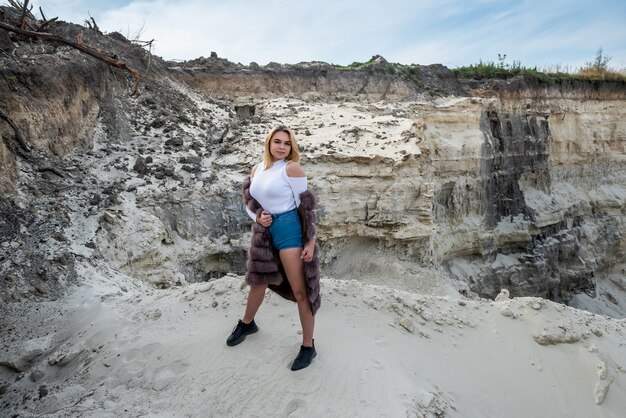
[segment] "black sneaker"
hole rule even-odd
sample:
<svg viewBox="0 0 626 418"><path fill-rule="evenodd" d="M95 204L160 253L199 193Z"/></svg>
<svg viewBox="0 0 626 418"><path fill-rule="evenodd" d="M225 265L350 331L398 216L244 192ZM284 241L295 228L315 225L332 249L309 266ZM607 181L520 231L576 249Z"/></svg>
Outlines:
<svg viewBox="0 0 626 418"><path fill-rule="evenodd" d="M314 344L310 347L301 346L300 350L298 354L291 367L291 371L296 371L308 367L317 354L315 348Z"/></svg>
<svg viewBox="0 0 626 418"><path fill-rule="evenodd" d="M256 324L253 319L249 324L245 324L242 320L239 320L237 324L228 338L226 342L228 346L233 346L237 345L243 341L246 336L257 332L258 328Z"/></svg>

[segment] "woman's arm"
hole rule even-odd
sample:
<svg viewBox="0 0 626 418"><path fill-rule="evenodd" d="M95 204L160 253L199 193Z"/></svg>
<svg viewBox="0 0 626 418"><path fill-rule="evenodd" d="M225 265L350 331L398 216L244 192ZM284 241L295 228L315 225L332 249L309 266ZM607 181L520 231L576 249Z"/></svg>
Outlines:
<svg viewBox="0 0 626 418"><path fill-rule="evenodd" d="M303 177L307 178L304 172L299 163L291 161L287 163L286 170L287 176L291 178L299 178Z"/></svg>
<svg viewBox="0 0 626 418"><path fill-rule="evenodd" d="M288 182L292 190L296 206L299 207L301 202L299 198L300 194L307 190L308 186L307 178L299 163L293 162L288 162L285 170L287 177Z"/></svg>

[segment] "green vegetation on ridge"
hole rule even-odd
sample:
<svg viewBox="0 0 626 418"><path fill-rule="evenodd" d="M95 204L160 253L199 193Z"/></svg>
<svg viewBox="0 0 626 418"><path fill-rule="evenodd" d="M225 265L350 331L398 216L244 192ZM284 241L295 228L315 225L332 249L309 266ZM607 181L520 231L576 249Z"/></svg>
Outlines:
<svg viewBox="0 0 626 418"><path fill-rule="evenodd" d="M626 81L626 75L623 70L618 71L609 67L610 57L605 54L601 47L596 53L594 60L587 63L576 72L570 72L567 67L555 66L554 69L548 69L540 70L536 67L527 67L522 65L520 61L513 61L512 64L505 63L506 54L498 54L498 63L481 61L477 64L455 68L452 71L459 76L466 78L482 80L485 79L509 79L518 76L530 77L550 82L567 79L574 80L607 80Z"/></svg>
<svg viewBox="0 0 626 418"><path fill-rule="evenodd" d="M476 64L455 68L451 70L457 77L480 80L493 79L509 79L519 76L540 80L550 83L560 80L601 80L626 81L626 70L617 70L609 67L610 58L600 47L593 60L588 62L580 69L573 71L568 67L557 65L550 68L542 69L536 67L527 67L515 60L510 64L505 62L507 54L498 54L498 62L485 62L481 60ZM416 64L407 65L386 62L380 55L376 55L366 62L354 62L349 65L334 65L336 70L359 71L374 67L381 72L399 75L417 84L419 83L420 66Z"/></svg>

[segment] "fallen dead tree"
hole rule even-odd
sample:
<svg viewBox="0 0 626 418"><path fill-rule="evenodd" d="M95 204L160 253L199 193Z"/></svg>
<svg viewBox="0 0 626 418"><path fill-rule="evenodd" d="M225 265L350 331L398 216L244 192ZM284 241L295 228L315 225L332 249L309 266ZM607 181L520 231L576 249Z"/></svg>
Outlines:
<svg viewBox="0 0 626 418"><path fill-rule="evenodd" d="M78 33L75 40L46 30L57 22L57 17L47 19L42 9L38 8L43 20L38 20L31 12L33 6L29 6L29 0L26 0L22 3L17 0L8 0L11 9L15 12L12 19L0 20L0 29L16 34L18 42L26 40L37 40L49 43L66 45L116 68L124 70L131 74L134 79L134 85L131 96L139 96L139 87L142 77L138 71L129 65L116 54L104 52L98 48L83 42L83 32ZM0 108L0 119L5 121L14 132L15 139L22 151L29 154L30 150L19 127L4 111ZM90 29L100 34L100 30L96 23L94 18L90 16L91 20L89 24ZM2 140L9 141L8 137L3 136ZM151 47L151 41L145 45Z"/></svg>
<svg viewBox="0 0 626 418"><path fill-rule="evenodd" d="M18 142L20 146L24 151L29 152L29 148L27 145L19 128L9 116L7 115L0 109L0 118L6 121L14 131L16 141Z"/></svg>
<svg viewBox="0 0 626 418"><path fill-rule="evenodd" d="M138 71L130 66L123 60L119 59L116 54L107 54L94 47L82 42L82 31L77 37L75 41L66 38L43 30L49 25L58 19L57 17L47 20L40 9L44 21L36 27L28 26L32 29L26 29L27 23L26 17L36 20L28 7L29 0L25 0L24 5L12 0L10 2L13 8L22 8L19 11L21 14L19 21L15 24L0 22L0 28L18 35L26 39L38 39L46 42L63 44L72 47L109 65L129 72L135 79L134 89L131 95L139 95L139 85L142 78ZM93 21L94 27L98 30L95 21Z"/></svg>

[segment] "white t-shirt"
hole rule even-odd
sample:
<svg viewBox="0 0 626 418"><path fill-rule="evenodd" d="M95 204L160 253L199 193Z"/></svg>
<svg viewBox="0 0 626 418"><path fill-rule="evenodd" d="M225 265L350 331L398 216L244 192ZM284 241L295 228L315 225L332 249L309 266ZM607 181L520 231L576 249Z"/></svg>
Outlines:
<svg viewBox="0 0 626 418"><path fill-rule="evenodd" d="M299 195L303 192L307 190L307 177L291 177L287 176L286 169L287 163L284 159L275 161L271 168L266 170L263 161L258 165L251 180L250 191L251 196L259 203L264 210L273 214L276 213L286 212L296 208L300 205ZM253 220L256 221L256 214L252 213L246 206L246 211Z"/></svg>

